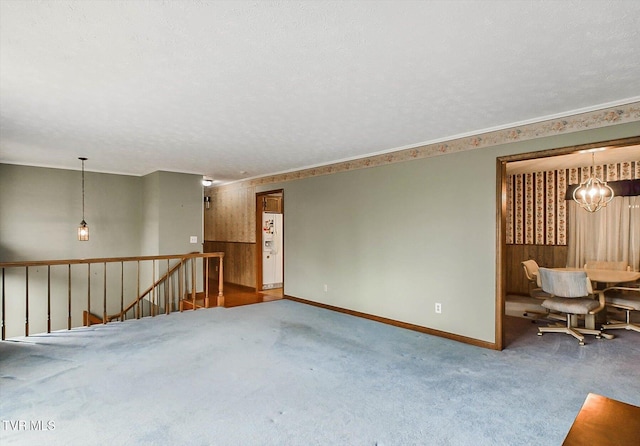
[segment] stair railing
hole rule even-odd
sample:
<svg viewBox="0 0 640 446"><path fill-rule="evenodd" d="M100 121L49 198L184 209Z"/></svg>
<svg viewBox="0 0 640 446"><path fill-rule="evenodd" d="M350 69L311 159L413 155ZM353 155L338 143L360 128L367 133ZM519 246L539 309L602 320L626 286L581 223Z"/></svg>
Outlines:
<svg viewBox="0 0 640 446"><path fill-rule="evenodd" d="M167 258L167 271L157 280L145 290L127 306L121 309L121 311L113 315L107 316L107 321L120 320L126 319L126 316L129 311L134 310L135 312L136 318L140 318L140 312L139 307L141 302L150 295L153 302L155 296L154 292L157 287L161 285L168 285L172 275L188 261L193 259L182 258L171 268ZM169 301L166 300L165 305L165 311L167 315L170 311ZM152 311L152 315L154 315L155 311ZM155 264L153 269L155 273ZM182 296L182 293L178 294ZM150 307L153 309L156 307Z"/></svg>
<svg viewBox="0 0 640 446"><path fill-rule="evenodd" d="M218 289L215 305L224 306L223 281L223 252L173 255L79 259L0 263L1 277L1 306L2 340L7 339L8 323L15 336L17 322L24 317L24 336L29 336L35 322L38 332L62 329L65 315L67 330L81 326L77 321L82 319L82 325L87 326L99 322L106 323L115 320L125 320L131 312L136 319L184 309L182 303L187 298L194 310L198 308L195 297L204 296L204 307L210 306L209 279L212 259L217 259ZM92 302L94 309L101 293L101 317L92 313ZM198 292L198 266L204 275ZM159 275L158 270L166 264L166 270ZM86 277L79 266L86 265ZM120 267L116 272L114 266L106 266L119 263ZM150 283L142 292L143 283ZM131 303L125 306L125 300Z"/></svg>

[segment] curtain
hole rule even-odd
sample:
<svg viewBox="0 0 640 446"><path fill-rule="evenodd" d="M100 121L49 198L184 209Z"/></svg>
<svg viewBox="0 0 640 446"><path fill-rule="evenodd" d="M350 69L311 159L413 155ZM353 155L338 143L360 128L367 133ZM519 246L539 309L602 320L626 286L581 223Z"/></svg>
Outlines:
<svg viewBox="0 0 640 446"><path fill-rule="evenodd" d="M640 196L616 196L606 207L594 213L587 212L572 200L568 200L568 267L583 267L588 260L605 261L623 261L628 263L634 271L640 271Z"/></svg>

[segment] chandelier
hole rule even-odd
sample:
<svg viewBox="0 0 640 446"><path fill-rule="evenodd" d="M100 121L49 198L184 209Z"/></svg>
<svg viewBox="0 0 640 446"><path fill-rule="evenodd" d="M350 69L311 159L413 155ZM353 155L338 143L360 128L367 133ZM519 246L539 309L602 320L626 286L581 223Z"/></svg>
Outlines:
<svg viewBox="0 0 640 446"><path fill-rule="evenodd" d="M594 173L595 164L594 155L592 152L592 165L590 171L590 175L588 179L581 183L579 187L574 190L573 194L573 198L581 207L589 212L595 212L606 206L614 197L614 193L611 187L604 181L599 180Z"/></svg>
<svg viewBox="0 0 640 446"><path fill-rule="evenodd" d="M85 209L85 196L84 183L85 185L84 178L84 162L88 159L84 157L79 158L82 162L82 220L77 230L78 241L89 241L89 227L88 227L84 217Z"/></svg>

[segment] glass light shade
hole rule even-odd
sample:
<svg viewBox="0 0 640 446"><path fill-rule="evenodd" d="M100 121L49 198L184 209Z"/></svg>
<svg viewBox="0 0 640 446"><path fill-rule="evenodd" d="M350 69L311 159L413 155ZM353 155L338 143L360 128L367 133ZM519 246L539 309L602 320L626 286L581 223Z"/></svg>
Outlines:
<svg viewBox="0 0 640 446"><path fill-rule="evenodd" d="M89 228L84 220L79 224L78 231L77 230L78 236L78 240L81 241L88 241L89 239Z"/></svg>
<svg viewBox="0 0 640 446"><path fill-rule="evenodd" d="M587 180L579 185L580 186L574 190L573 199L584 209L590 212L595 212L606 206L614 197L614 193L611 187L602 181L593 176L592 176Z"/></svg>

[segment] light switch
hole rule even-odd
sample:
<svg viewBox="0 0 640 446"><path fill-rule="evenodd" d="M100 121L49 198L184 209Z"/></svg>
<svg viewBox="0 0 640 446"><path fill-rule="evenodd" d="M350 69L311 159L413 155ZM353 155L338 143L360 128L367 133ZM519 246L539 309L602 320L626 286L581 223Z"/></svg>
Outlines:
<svg viewBox="0 0 640 446"><path fill-rule="evenodd" d="M190 243L194 244L198 243L198 237L196 236L190 236Z"/></svg>

